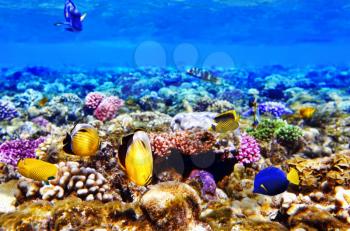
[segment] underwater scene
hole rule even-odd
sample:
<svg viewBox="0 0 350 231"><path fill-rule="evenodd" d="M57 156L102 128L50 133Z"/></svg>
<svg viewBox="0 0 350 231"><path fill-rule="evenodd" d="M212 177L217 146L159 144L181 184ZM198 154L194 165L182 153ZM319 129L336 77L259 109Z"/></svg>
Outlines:
<svg viewBox="0 0 350 231"><path fill-rule="evenodd" d="M0 230L70 230L215 231L284 230L305 231L350 230L350 2L346 0L179 0L119 1L97 0L0 0Z"/></svg>

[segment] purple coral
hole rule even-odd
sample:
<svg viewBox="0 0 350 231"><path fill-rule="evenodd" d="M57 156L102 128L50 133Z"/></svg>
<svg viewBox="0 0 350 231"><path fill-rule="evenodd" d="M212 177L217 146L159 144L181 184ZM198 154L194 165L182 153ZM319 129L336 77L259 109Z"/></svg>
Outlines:
<svg viewBox="0 0 350 231"><path fill-rule="evenodd" d="M36 117L32 119L32 122L37 125L41 127L46 127L50 122L43 117L41 116L37 117Z"/></svg>
<svg viewBox="0 0 350 231"><path fill-rule="evenodd" d="M0 101L0 121L5 120L10 120L14 118L19 116L18 112L16 110L13 106L11 106L9 102Z"/></svg>
<svg viewBox="0 0 350 231"><path fill-rule="evenodd" d="M285 104L278 102L265 102L258 105L258 109L260 114L272 115L274 117L279 118L284 115L288 115L293 113L294 112L285 105ZM250 109L242 114L244 115L242 116L247 116L252 115L253 112L252 109Z"/></svg>
<svg viewBox="0 0 350 231"><path fill-rule="evenodd" d="M260 158L260 148L258 142L252 137L245 133L243 133L240 138L240 146L238 152L238 156L237 154L236 158L240 163L247 164L257 162Z"/></svg>
<svg viewBox="0 0 350 231"><path fill-rule="evenodd" d="M34 158L35 156L35 150L45 139L42 137L35 140L23 139L14 140L8 141L5 142L0 145L0 162L1 162L15 166L16 166L18 161L23 158Z"/></svg>
<svg viewBox="0 0 350 231"><path fill-rule="evenodd" d="M285 104L277 102L265 102L258 105L258 109L261 114L270 114L275 117L278 118L279 118L283 115L284 115L292 114L294 112L292 110L288 108Z"/></svg>
<svg viewBox="0 0 350 231"><path fill-rule="evenodd" d="M216 194L216 184L214 178L212 174L206 171L202 170L193 170L190 174L189 179L194 179L199 181L202 185L201 193L203 198L207 200L210 200L214 198Z"/></svg>

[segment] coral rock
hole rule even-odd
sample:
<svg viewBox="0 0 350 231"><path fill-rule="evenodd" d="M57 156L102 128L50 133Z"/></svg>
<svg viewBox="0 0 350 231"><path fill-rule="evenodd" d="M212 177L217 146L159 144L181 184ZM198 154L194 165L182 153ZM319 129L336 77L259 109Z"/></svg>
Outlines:
<svg viewBox="0 0 350 231"><path fill-rule="evenodd" d="M157 230L189 230L189 227L195 227L198 222L201 200L195 190L186 184L177 182L165 182L151 187L149 191L142 196L141 201L141 208L147 213L151 220L155 223Z"/></svg>

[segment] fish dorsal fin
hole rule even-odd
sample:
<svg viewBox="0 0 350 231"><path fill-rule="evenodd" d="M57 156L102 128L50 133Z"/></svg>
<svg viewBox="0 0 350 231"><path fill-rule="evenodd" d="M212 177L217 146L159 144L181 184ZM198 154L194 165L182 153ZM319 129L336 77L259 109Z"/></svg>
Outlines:
<svg viewBox="0 0 350 231"><path fill-rule="evenodd" d="M214 118L214 121L217 123L221 121L222 120L226 120L230 118L236 119L235 115L235 111L234 110L230 110L220 114Z"/></svg>
<svg viewBox="0 0 350 231"><path fill-rule="evenodd" d="M83 13L85 14L81 15L80 20L83 21L84 21L87 15L87 13Z"/></svg>
<svg viewBox="0 0 350 231"><path fill-rule="evenodd" d="M120 165L124 168L125 168L125 160L128 149L132 141L134 134L130 134L128 135L123 137L122 140L121 144L118 148L118 160Z"/></svg>
<svg viewBox="0 0 350 231"><path fill-rule="evenodd" d="M299 177L298 171L295 168L291 168L290 172L287 174L287 178L290 183L297 185L299 185L300 182Z"/></svg>

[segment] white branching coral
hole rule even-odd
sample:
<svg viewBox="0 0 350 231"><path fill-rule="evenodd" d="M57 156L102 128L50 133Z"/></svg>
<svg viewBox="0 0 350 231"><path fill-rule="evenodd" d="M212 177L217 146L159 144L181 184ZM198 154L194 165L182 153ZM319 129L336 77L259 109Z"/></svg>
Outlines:
<svg viewBox="0 0 350 231"><path fill-rule="evenodd" d="M87 201L98 200L105 202L111 201L114 197L109 193L110 187L103 175L92 168L80 166L78 162L61 162L58 164L59 170L55 179L49 181L48 185L41 184L41 187L37 187L38 182L27 179L23 179L18 183L18 188L24 197L34 196L39 192L41 199L47 200L62 199L69 194L73 194Z"/></svg>

